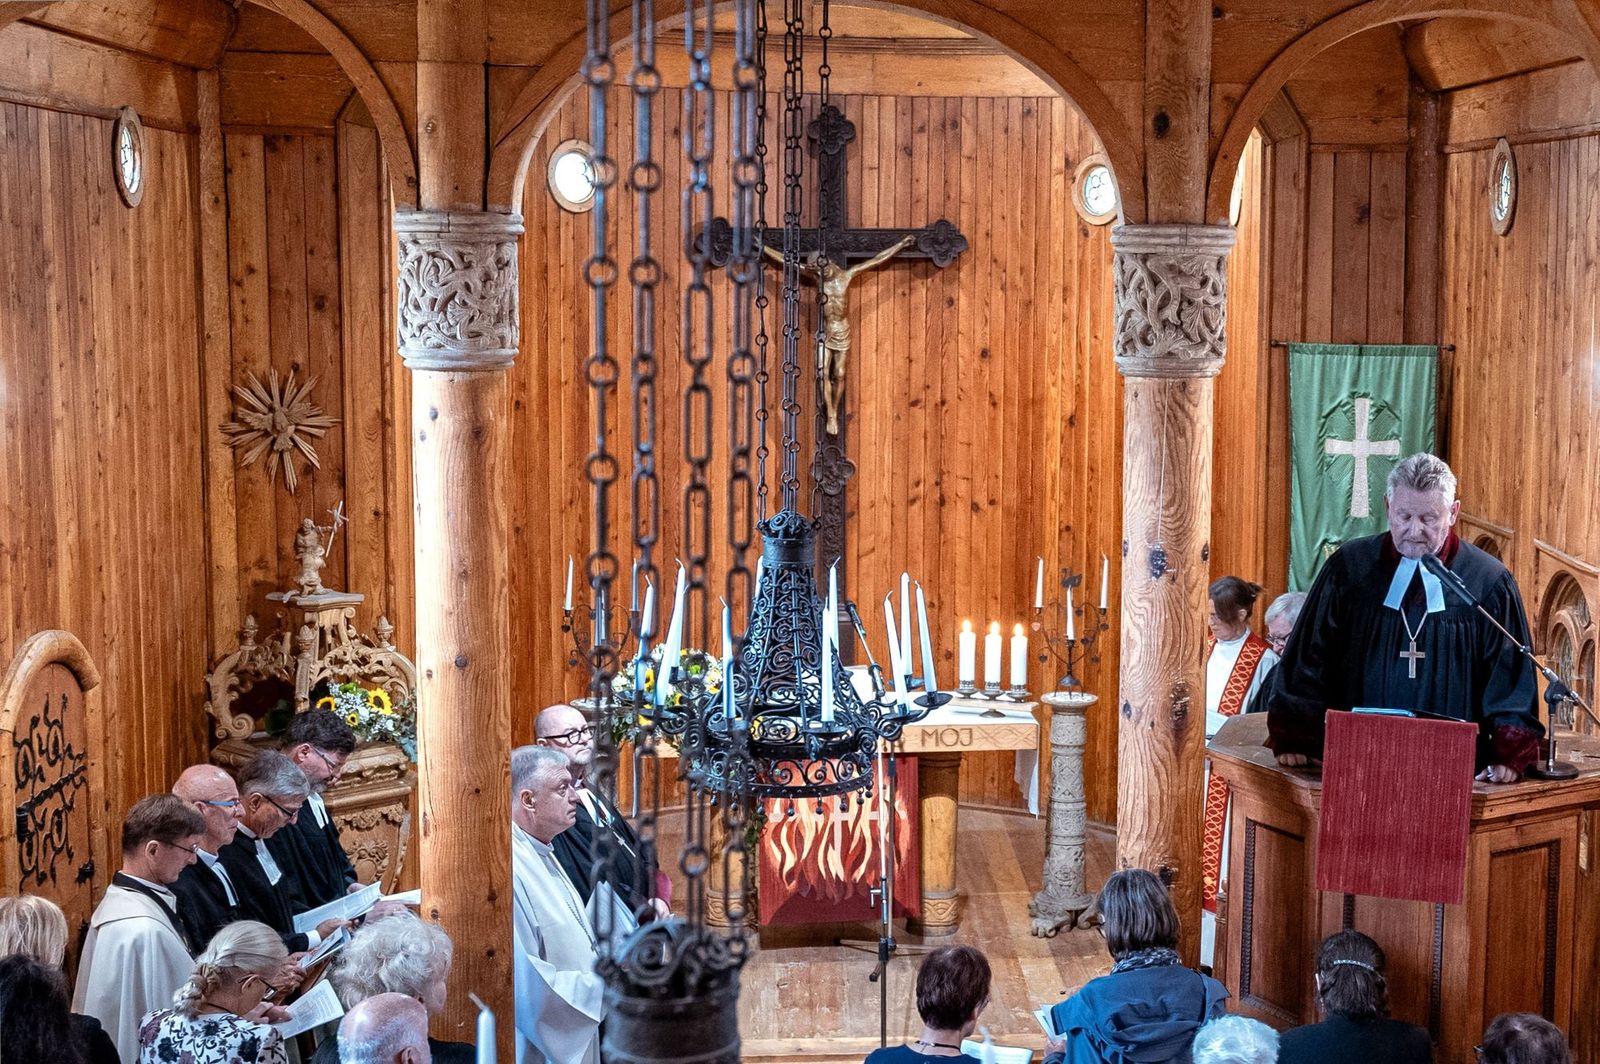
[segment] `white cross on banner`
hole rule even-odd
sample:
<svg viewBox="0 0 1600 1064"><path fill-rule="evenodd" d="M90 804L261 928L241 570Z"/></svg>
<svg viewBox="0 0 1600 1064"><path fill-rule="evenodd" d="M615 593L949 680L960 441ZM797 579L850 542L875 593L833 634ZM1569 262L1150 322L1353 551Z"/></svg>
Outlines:
<svg viewBox="0 0 1600 1064"><path fill-rule="evenodd" d="M1399 438L1377 441L1370 439L1372 399L1362 396L1353 396L1355 430L1351 440L1329 439L1325 440L1325 453L1332 455L1344 455L1353 458L1349 516L1353 518L1368 518L1371 514L1368 460L1374 456L1398 457L1400 453L1400 442Z"/></svg>

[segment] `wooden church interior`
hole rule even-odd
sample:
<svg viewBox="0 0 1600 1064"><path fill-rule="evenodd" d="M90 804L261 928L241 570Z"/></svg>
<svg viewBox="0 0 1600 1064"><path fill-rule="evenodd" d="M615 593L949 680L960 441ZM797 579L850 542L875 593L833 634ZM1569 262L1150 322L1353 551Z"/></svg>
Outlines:
<svg viewBox="0 0 1600 1064"><path fill-rule="evenodd" d="M592 217L559 204L543 178L556 145L591 136L582 4L461 0L83 0L0 4L0 410L8 472L0 481L0 661L14 662L39 632L71 632L91 664L69 737L86 758L73 869L25 881L17 817L0 816L0 887L58 900L78 931L115 870L122 812L210 755L223 736L205 680L253 622L277 625L302 520L348 515L325 558L323 585L363 595L352 621L418 662L422 758L367 836L365 859L392 889L423 888L423 912L456 937L456 966L436 1035L470 1038L471 989L512 1024L505 899L508 747L531 742L536 710L584 694L589 680L560 612L567 559L590 551L595 528L583 468L597 429L582 365L593 331L584 275ZM1546 0L1112 0L1092 5L837 2L831 5L831 98L858 131L848 150L849 226L918 226L948 218L971 245L948 268L918 259L856 278L843 446L851 461L841 570L864 607L914 573L952 676L960 624L1032 620L1035 559L1094 577L1109 559L1109 625L1079 677L1089 693L1082 779L1089 884L1169 842L1129 839L1189 800L1198 744L1130 775L1124 706L1178 675L1199 682L1206 583L1227 573L1287 591L1290 477L1286 341L1441 344L1438 448L1461 479L1463 537L1503 559L1519 580L1538 650L1586 697L1594 692L1595 609L1600 608L1600 353L1595 346L1600 280L1600 4ZM956 937L986 949L997 973L988 1025L1000 1042L1042 1048L1030 1012L1109 967L1092 929L1033 938L1026 909L1045 858L1047 817L1030 816L1005 749L960 757ZM1553 1012L1581 1060L1600 1059L1599 790L1551 847L1508 847L1485 874L1504 888L1476 921L1525 984L1464 1005L1481 1022L1501 1011ZM398 355L396 210L521 212L515 257L520 339L511 368L490 375L409 370ZM1192 422L1161 421L1148 380L1129 385L1113 360L1118 223L1228 224L1226 362L1214 381L1179 381ZM769 929L744 969L739 1012L745 1059L855 1060L879 1043L872 957L790 929ZM223 434L253 380L297 386L331 420L292 490ZM684 546L682 272L669 268L659 291L661 581ZM655 147L664 169L654 239L681 261L684 96L693 90L681 46L682 4L657 2L663 26ZM1165 505L1192 556L1171 596L1133 591L1123 554L1130 507ZM110 147L122 108L142 122L145 188L135 207L119 196ZM1092 221L1078 205L1080 169L1094 159L1116 172L1121 215ZM1501 140L1515 153L1517 202L1509 231L1489 223L1490 167ZM914 959L896 960L889 973L889 1040L915 1036ZM1269 1023L1309 992L1298 970L1241 995ZM1150 439L1173 445L1175 496L1150 504ZM37 742L10 693L0 720L0 762ZM682 838L684 786L662 770L662 838ZM620 262L637 248L638 217L626 193L611 208ZM610 142L629 151L636 131L626 103L608 112ZM624 295L609 327L624 358L635 327ZM719 499L708 572L731 564ZM609 424L626 465L630 424L625 397ZM1051 786L1048 722L1040 730L1041 795ZM719 132L728 129L728 74L717 68ZM429 404L449 442L418 441ZM1471 1060L1471 1040L1443 1044L1440 1059ZM732 9L717 8L717 42L732 42ZM6 813L31 795L5 775ZM727 483L727 453L717 450L708 478Z"/></svg>

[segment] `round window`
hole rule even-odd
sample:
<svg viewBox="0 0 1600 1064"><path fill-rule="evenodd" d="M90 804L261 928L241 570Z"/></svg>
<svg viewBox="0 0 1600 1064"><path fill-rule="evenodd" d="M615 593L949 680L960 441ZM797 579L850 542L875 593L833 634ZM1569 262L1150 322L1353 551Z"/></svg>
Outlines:
<svg viewBox="0 0 1600 1064"><path fill-rule="evenodd" d="M127 206L134 207L141 201L144 185L144 166L142 142L142 125L136 112L126 106L119 110L113 128L112 161L115 180L119 194Z"/></svg>
<svg viewBox="0 0 1600 1064"><path fill-rule="evenodd" d="M1081 215L1092 224L1105 224L1115 220L1119 211L1119 197L1115 178L1105 158L1097 154L1089 157L1079 164L1075 175L1076 205Z"/></svg>
<svg viewBox="0 0 1600 1064"><path fill-rule="evenodd" d="M1517 169L1515 156L1507 140L1501 138L1497 143L1493 154L1490 172L1489 201L1491 225L1497 234L1506 235L1513 223L1517 199Z"/></svg>
<svg viewBox="0 0 1600 1064"><path fill-rule="evenodd" d="M588 211L592 206L595 192L595 177L591 161L593 150L586 142L574 139L561 142L551 154L548 167L547 182L552 195L565 210L576 212Z"/></svg>

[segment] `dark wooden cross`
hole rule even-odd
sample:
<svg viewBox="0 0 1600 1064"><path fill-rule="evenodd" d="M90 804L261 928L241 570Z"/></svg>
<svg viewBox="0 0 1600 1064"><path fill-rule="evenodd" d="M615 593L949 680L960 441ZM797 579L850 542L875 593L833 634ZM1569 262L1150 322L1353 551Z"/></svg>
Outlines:
<svg viewBox="0 0 1600 1064"><path fill-rule="evenodd" d="M920 228L847 228L847 145L856 138L856 128L834 105L826 104L807 126L811 153L817 160L817 226L799 230L799 253L803 258L819 251L841 268L870 259L910 236L913 241L891 260L926 259L943 269L970 246L965 236L949 221L942 218ZM812 471L821 497L818 534L819 566L825 566L845 554L846 487L855 471L842 434L823 436ZM721 267L732 257L733 229L725 218L714 218L709 227L708 248L712 264ZM782 254L784 228L769 226L762 232L765 247ZM841 650L850 662L854 643Z"/></svg>

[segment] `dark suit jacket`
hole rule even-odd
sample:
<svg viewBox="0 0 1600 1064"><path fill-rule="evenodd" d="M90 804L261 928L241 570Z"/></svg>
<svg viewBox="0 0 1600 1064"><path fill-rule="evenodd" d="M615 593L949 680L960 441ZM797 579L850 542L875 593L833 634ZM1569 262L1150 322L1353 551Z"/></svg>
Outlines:
<svg viewBox="0 0 1600 1064"><path fill-rule="evenodd" d="M237 907L229 902L226 890L218 875L201 860L186 868L171 888L180 900L178 914L197 950L203 950L217 931L227 924L246 918Z"/></svg>
<svg viewBox="0 0 1600 1064"><path fill-rule="evenodd" d="M326 828L317 825L315 815L308 801L294 822L281 829L266 841L269 851L286 875L282 885L295 911L302 911L319 906L343 896L356 880L356 873L341 843L337 827L330 815Z"/></svg>
<svg viewBox="0 0 1600 1064"><path fill-rule="evenodd" d="M1335 1015L1317 1024L1299 1027L1285 1032L1280 1037L1279 1064L1432 1064L1432 1049L1429 1036L1424 1029L1390 1018L1359 1022Z"/></svg>
<svg viewBox="0 0 1600 1064"><path fill-rule="evenodd" d="M657 864L652 853L646 853L635 831L614 805L598 794L590 791L596 803L607 815L616 839L614 853L620 881L619 898L631 910L635 910L651 896ZM589 813L587 807L580 802L573 827L557 835L552 844L556 859L577 888L584 901L588 901L594 889L595 838L602 828Z"/></svg>
<svg viewBox="0 0 1600 1064"><path fill-rule="evenodd" d="M87 1064L121 1064L120 1057L116 1046L104 1029L99 1020L93 1017L73 1013L69 1015L71 1028L78 1040L81 1049L85 1049Z"/></svg>
<svg viewBox="0 0 1600 1064"><path fill-rule="evenodd" d="M428 1040L433 1064L476 1064L476 1048L470 1043L438 1041L430 1037ZM337 1034L332 1034L319 1043L309 1064L339 1064L338 1043Z"/></svg>
<svg viewBox="0 0 1600 1064"><path fill-rule="evenodd" d="M231 843L221 849L217 856L229 873L239 897L239 918L260 921L277 931L289 952L301 952L308 948L309 939L306 934L293 932L293 910L286 887L289 879L287 870L277 886L271 884L257 857L254 840L241 831Z"/></svg>

